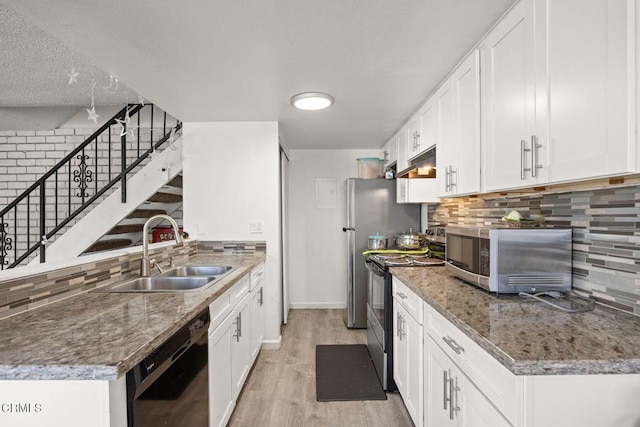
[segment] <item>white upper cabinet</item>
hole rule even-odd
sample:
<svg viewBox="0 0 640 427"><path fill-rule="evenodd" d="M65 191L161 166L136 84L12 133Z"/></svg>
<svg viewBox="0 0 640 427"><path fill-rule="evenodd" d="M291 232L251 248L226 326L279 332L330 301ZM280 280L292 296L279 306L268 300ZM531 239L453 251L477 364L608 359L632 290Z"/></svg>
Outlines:
<svg viewBox="0 0 640 427"><path fill-rule="evenodd" d="M409 167L408 146L407 131L407 127L405 126L396 134L395 138L398 149L398 153L396 169L397 172L403 171Z"/></svg>
<svg viewBox="0 0 640 427"><path fill-rule="evenodd" d="M480 192L480 83L479 52L475 49L454 72L452 78L452 87L454 99L454 111L455 141L450 162L450 193L458 195L476 193Z"/></svg>
<svg viewBox="0 0 640 427"><path fill-rule="evenodd" d="M633 83L634 58L631 53L634 1L581 0L521 0L495 27L481 45L483 133L483 192L578 180L631 172L635 170L635 121L631 116L635 95L629 91Z"/></svg>
<svg viewBox="0 0 640 427"><path fill-rule="evenodd" d="M535 184L538 177L547 171L546 167L531 170L531 157L537 157L539 165L546 156L546 130L544 117L536 116L535 82L536 83L534 54L535 54L534 0L523 0L512 8L491 32L480 46L482 75L483 113L483 156L482 160L483 190L488 191L525 186ZM532 140L536 147L531 151Z"/></svg>
<svg viewBox="0 0 640 427"><path fill-rule="evenodd" d="M386 168L398 162L398 139L395 135L392 139L387 142L383 148L382 153L382 157L384 160L384 164L385 168Z"/></svg>
<svg viewBox="0 0 640 427"><path fill-rule="evenodd" d="M435 146L436 142L436 112L434 99L430 98L418 111L407 124L407 133L408 139L407 144L408 158L412 159L424 153Z"/></svg>
<svg viewBox="0 0 640 427"><path fill-rule="evenodd" d="M548 49L545 57L540 61L547 64L548 74L546 81L548 89L542 84L536 96L549 107L548 182L559 182L631 172L635 169L635 158L631 155L635 147L635 135L633 109L628 107L636 100L633 90L634 54L629 50L634 44L634 1L622 0L570 0L554 1L536 1L536 19L546 22L548 33L545 40L540 34L539 41L547 41ZM546 54L541 50L539 56Z"/></svg>

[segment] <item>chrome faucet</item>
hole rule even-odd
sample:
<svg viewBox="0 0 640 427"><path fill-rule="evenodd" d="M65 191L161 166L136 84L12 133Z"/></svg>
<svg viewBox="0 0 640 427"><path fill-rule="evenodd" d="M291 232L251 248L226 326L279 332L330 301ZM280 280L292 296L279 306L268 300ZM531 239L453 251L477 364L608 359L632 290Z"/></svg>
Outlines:
<svg viewBox="0 0 640 427"><path fill-rule="evenodd" d="M148 243L149 224L158 219L165 219L169 221L174 230L175 239L176 243L182 243L183 241L182 237L180 233L179 228L175 220L169 216L164 214L160 214L150 217L145 223L143 229L143 246L141 263L140 272L140 276L143 277L149 276L150 273L151 263L148 256Z"/></svg>

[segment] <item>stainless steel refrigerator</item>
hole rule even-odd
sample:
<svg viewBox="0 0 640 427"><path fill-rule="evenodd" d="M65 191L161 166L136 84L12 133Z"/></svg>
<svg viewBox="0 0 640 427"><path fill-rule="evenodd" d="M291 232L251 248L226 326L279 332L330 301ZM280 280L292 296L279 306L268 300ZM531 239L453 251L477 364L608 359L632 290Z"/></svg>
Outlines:
<svg viewBox="0 0 640 427"><path fill-rule="evenodd" d="M394 242L393 234L406 231L411 227L416 231L420 230L420 204L396 204L396 180L348 178L346 182L346 225L343 229L346 235L347 253L347 307L343 315L345 323L348 328L367 328L367 315L366 311L368 271L365 266L365 257L361 254L367 250L368 237L376 233L388 236L390 247Z"/></svg>

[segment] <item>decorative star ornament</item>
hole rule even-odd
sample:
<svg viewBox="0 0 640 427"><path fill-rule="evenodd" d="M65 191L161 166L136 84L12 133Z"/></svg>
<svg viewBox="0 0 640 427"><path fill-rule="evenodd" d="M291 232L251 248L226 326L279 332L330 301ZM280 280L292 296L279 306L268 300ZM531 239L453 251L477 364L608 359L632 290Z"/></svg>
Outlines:
<svg viewBox="0 0 640 427"><path fill-rule="evenodd" d="M97 118L100 117L96 112L95 109L95 105L94 107L92 104L91 109L86 109L86 110L88 114L88 120L91 120L95 123L93 124L97 124Z"/></svg>
<svg viewBox="0 0 640 427"><path fill-rule="evenodd" d="M67 74L68 78L69 76L68 85L71 85L75 83L78 83L77 78L79 75L78 71L77 73L75 69L76 68L72 68L70 73Z"/></svg>
<svg viewBox="0 0 640 427"><path fill-rule="evenodd" d="M126 129L126 120L116 119L116 121L121 127L119 136L124 136L128 133Z"/></svg>

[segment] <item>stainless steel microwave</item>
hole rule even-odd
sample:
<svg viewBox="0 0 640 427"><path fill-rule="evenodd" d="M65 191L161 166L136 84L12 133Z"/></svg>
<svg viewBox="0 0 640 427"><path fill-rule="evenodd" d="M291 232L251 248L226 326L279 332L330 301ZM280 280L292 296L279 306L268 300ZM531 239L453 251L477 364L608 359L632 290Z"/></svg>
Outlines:
<svg viewBox="0 0 640 427"><path fill-rule="evenodd" d="M490 292L503 293L554 291L570 291L572 284L572 229L529 228L488 228L451 225L446 227L446 269L456 276Z"/></svg>

